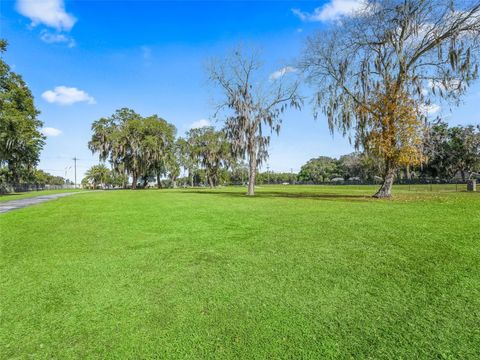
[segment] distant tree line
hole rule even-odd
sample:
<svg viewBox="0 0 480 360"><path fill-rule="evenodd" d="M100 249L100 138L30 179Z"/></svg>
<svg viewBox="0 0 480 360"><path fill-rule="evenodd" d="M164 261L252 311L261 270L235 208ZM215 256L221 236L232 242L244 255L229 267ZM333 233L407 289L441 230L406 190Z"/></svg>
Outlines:
<svg viewBox="0 0 480 360"><path fill-rule="evenodd" d="M176 187L182 166L188 173L189 182L191 186L198 182L199 173L203 174L209 186L214 187L220 183L222 169L230 167L232 159L230 144L227 140L224 132L216 130L212 127L205 127L188 131L185 137L176 138L176 127L156 115L143 117L131 109L123 108L116 111L112 116L95 121L92 125L93 134L89 146L93 153L98 153L101 161L108 161L111 165L111 173L107 175L107 168L101 165L92 167L86 174L83 184L89 183L94 187L102 185L127 187L131 177L131 188L146 187L153 181L159 189L167 183L161 179L167 178L169 186Z"/></svg>
<svg viewBox="0 0 480 360"><path fill-rule="evenodd" d="M164 148L165 157L171 161L178 161L175 165L160 165L162 178L156 178L152 173L137 178L137 186L145 187L155 183L159 187L193 186L248 185L249 165L232 156L230 144L223 131L216 131L212 126L189 130L184 136L175 140L173 147ZM434 180L451 181L455 179L465 181L473 177L478 177L480 172L480 126L459 126L449 127L445 122L439 122L429 128L423 144L425 162L415 166L404 166L397 169L395 176L403 180ZM317 184L347 181L352 182L377 183L382 181L384 165L382 158L374 157L366 153L354 152L336 158L321 156L311 159L303 165L298 173L266 171L256 173L256 184ZM85 187L95 188L100 187L121 187L127 185L129 173L123 174L102 165L95 165L88 171L82 183ZM179 168L183 168L187 176L179 177ZM163 127L168 131L172 131L173 125ZM167 154L173 150L176 154ZM172 169L176 173L168 174Z"/></svg>
<svg viewBox="0 0 480 360"><path fill-rule="evenodd" d="M465 181L473 177L480 177L480 126L456 126L450 127L444 122L438 122L428 128L424 137L422 149L423 163L416 165L407 165L397 168L395 176L399 179L409 180L434 179L446 181L458 180ZM356 152L344 155L337 159L325 156L312 159L302 166L297 179L301 183L320 183L344 180L370 182L382 180L384 166L383 159L374 157L365 153Z"/></svg>
<svg viewBox="0 0 480 360"><path fill-rule="evenodd" d="M66 185L73 185L73 182L70 181L60 176L56 176L44 171L39 169L35 169L31 178L30 184L36 185L42 187L46 185L53 185L57 186Z"/></svg>

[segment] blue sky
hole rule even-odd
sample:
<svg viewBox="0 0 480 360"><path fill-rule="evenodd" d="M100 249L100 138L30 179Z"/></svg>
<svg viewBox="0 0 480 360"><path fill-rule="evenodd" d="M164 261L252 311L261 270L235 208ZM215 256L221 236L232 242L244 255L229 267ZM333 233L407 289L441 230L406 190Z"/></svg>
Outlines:
<svg viewBox="0 0 480 360"><path fill-rule="evenodd" d="M211 121L213 93L206 82L204 64L209 58L223 54L241 42L262 49L266 71L270 73L294 63L302 48L308 34L327 25L331 19L355 6L356 0L299 1L123 1L3 0L0 4L0 37L8 40L10 45L5 59L15 71L22 75L32 91L46 128L47 142L41 157L40 167L54 174L64 176L67 167L67 177L73 180L72 157L78 157L78 182L88 167L98 162L86 147L91 135L90 126L95 119L112 114L119 107L130 107L143 115L157 114L177 126L179 136L194 125ZM269 164L274 171L297 171L308 159L321 155L338 156L353 150L346 139L337 134L331 137L323 117L313 120L312 109L308 101L303 110L286 112L280 136L273 136ZM453 124L480 123L477 107L480 100L480 87L477 83L470 91L461 108L451 111L442 105L440 113Z"/></svg>

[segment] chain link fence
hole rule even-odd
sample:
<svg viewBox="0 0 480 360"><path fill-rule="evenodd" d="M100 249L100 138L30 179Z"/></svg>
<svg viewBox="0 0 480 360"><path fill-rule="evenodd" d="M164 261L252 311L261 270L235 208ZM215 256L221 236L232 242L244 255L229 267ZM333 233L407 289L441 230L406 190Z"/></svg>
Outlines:
<svg viewBox="0 0 480 360"><path fill-rule="evenodd" d="M403 190L416 191L466 191L470 180L452 179L454 180L434 179L423 178L421 179L396 179L394 183L394 187L399 187ZM305 182L297 181L288 183L288 185L318 185L341 186L349 185L350 186L379 186L383 183L381 179L374 180L343 180L319 182ZM261 185L268 185L268 183L264 183Z"/></svg>
<svg viewBox="0 0 480 360"><path fill-rule="evenodd" d="M34 191L51 190L74 189L76 186L68 184L59 185L37 184L19 184L15 185L7 184L2 184L0 187L0 194L27 192Z"/></svg>

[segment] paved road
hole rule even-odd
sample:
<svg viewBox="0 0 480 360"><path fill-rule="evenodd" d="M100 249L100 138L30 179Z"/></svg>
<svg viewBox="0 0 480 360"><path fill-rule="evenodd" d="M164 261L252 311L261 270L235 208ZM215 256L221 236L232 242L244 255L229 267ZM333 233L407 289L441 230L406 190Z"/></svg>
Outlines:
<svg viewBox="0 0 480 360"><path fill-rule="evenodd" d="M38 196L36 197L13 200L5 202L0 202L0 213L4 213L13 210L23 208L28 206L37 204L63 197L75 194L78 194L78 192L70 192L68 193L62 193Z"/></svg>

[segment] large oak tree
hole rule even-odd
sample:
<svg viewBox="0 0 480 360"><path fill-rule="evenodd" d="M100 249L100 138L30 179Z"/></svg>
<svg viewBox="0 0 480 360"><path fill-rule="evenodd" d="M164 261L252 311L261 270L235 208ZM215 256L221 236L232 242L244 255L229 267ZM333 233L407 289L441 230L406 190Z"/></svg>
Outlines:
<svg viewBox="0 0 480 360"><path fill-rule="evenodd" d="M444 101L456 105L473 80L478 77L480 18L480 3L475 1L431 0L370 0L364 2L365 6L351 16L341 18L309 39L300 65L305 72L308 80L315 88L316 113L321 112L327 117L331 130L338 129L345 135L354 133L356 147L362 147L385 161L384 182L375 197L390 197L396 169L401 165L415 164L422 161L422 132L428 109L435 101Z"/></svg>
<svg viewBox="0 0 480 360"><path fill-rule="evenodd" d="M39 161L39 156L45 142L45 138L40 131L43 124L38 118L39 112L35 106L32 94L21 76L12 71L6 62L0 57L0 180L0 187L3 188L2 182L15 186L33 176L35 167ZM6 40L0 40L0 53L2 57L7 48Z"/></svg>
<svg viewBox="0 0 480 360"><path fill-rule="evenodd" d="M221 59L216 59L211 62L207 69L210 81L220 90L221 95L218 102L216 115L224 116L225 122L224 127L227 138L232 144L233 155L242 159L247 158L249 164L248 195L254 195L255 178L258 167L268 156L268 148L270 141L269 132L274 131L278 134L280 130L282 113L289 107L299 108L301 104L301 99L297 93L298 83L294 82L287 83L284 75L270 80L266 79L262 71L262 64L259 53L255 51L247 52L240 48Z"/></svg>
<svg viewBox="0 0 480 360"><path fill-rule="evenodd" d="M167 173L169 169L173 169L171 162L173 156L169 153L175 150L175 141L176 127L165 120L155 115L144 118L131 109L123 108L116 111L112 116L95 121L92 125L93 134L88 146L92 152L98 153L101 161L109 160L115 172L132 177L132 189L136 189L138 180L142 177L145 184L150 177L156 177L157 186L161 186L160 178Z"/></svg>

